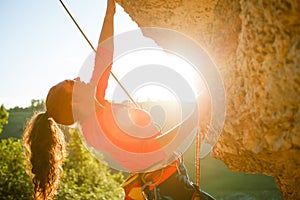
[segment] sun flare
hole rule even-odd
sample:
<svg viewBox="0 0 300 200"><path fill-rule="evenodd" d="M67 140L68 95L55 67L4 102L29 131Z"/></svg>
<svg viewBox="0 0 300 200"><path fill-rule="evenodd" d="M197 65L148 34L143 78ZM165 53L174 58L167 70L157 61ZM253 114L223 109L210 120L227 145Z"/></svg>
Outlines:
<svg viewBox="0 0 300 200"><path fill-rule="evenodd" d="M193 66L185 60L179 56L168 52L166 52L161 49L148 49L142 50L134 51L122 56L115 58L112 70L115 75L121 82L124 86L128 83L122 82L122 78L136 69L140 67L144 67L148 65L157 65L167 67L181 76L184 80L190 87L196 96L198 95L199 91L199 76L196 72ZM145 85L141 85L137 86L131 94L130 94L136 102L155 101L169 101L176 100L177 97L175 92L169 89L167 85L159 84L150 82ZM112 78L110 78L108 88L106 92L106 98L115 102L123 102L129 99L118 99L114 94L116 88L119 84ZM168 79L168 74L166 74L164 78ZM145 73L144 76L148 76ZM127 98L125 95L123 98Z"/></svg>

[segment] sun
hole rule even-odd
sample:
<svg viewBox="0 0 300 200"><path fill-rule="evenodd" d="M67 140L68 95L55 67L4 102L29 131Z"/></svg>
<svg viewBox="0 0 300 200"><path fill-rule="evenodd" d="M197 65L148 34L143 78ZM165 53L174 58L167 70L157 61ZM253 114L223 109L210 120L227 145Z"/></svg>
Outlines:
<svg viewBox="0 0 300 200"><path fill-rule="evenodd" d="M199 76L196 72L194 68L189 62L177 55L167 52L160 48L155 49L146 49L135 51L130 52L127 54L114 59L112 71L121 83L125 88L128 83L121 80L126 76L131 73L136 69L140 67L154 65L164 66L177 73L190 87L196 97L199 90ZM168 85L161 84L153 82L148 82L147 84L137 85L135 89L129 93L136 102L155 101L173 101L177 99L176 93L168 88ZM114 79L110 77L107 90L106 91L106 99L115 102L122 102L130 100L123 90L120 95L116 95L116 90L119 86L118 84ZM169 79L168 74L165 74L165 79ZM142 74L142 76L146 76L149 74ZM137 79L142 77L132 77Z"/></svg>
<svg viewBox="0 0 300 200"><path fill-rule="evenodd" d="M160 101L175 101L177 96L164 87L159 85L149 85L147 86L143 86L137 89L133 94L133 99L137 101L135 102L146 102L153 101L151 102Z"/></svg>

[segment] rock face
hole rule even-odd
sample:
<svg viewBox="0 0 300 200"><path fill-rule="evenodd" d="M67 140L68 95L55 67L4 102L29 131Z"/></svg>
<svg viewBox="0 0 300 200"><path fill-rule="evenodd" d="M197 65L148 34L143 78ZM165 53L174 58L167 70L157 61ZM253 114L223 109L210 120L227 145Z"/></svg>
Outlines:
<svg viewBox="0 0 300 200"><path fill-rule="evenodd" d="M116 0L140 27L156 26L173 29L181 32L193 38L206 49L216 64L222 75L226 91L226 118L224 128L218 143L214 148L213 155L224 162L231 170L249 173L259 173L273 176L285 199L299 199L300 195L300 65L300 0L293 0L181 0Z"/></svg>

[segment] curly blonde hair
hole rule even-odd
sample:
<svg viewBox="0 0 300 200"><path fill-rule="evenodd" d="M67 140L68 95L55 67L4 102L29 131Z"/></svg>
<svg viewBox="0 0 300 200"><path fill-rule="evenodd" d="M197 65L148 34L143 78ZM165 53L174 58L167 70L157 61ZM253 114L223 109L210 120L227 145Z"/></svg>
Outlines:
<svg viewBox="0 0 300 200"><path fill-rule="evenodd" d="M42 199L53 199L55 192L59 186L59 181L62 170L62 163L65 157L65 143L64 136L61 130L53 119L48 117L47 113L36 113L28 122L24 133L23 140L23 144L26 150L27 163L28 173L31 175L34 186L33 194L33 198L37 200Z"/></svg>

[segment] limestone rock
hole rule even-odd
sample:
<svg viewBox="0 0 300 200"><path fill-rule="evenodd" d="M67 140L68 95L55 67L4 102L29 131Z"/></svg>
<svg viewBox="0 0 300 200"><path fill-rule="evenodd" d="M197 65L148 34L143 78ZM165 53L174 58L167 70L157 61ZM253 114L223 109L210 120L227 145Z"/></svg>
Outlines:
<svg viewBox="0 0 300 200"><path fill-rule="evenodd" d="M181 32L193 38L207 50L221 72L226 90L226 119L222 135L214 149L214 156L224 162L232 171L241 171L249 173L260 173L273 176L285 199L299 199L300 195L300 75L300 0L294 0L165 0L116 0L140 27L156 26L173 29ZM163 47L158 38L151 36L159 44Z"/></svg>

